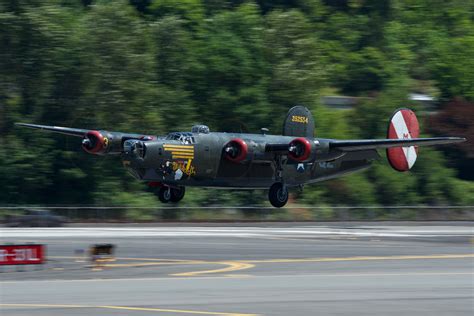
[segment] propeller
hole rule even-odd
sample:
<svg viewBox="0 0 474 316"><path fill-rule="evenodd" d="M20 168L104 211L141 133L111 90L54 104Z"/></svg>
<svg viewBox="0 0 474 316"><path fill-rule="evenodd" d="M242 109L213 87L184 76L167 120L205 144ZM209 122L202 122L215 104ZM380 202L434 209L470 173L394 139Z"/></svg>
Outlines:
<svg viewBox="0 0 474 316"><path fill-rule="evenodd" d="M311 153L311 143L305 138L301 137L295 139L291 141L288 147L288 153L290 157L292 159L300 162L305 161L308 159Z"/></svg>
<svg viewBox="0 0 474 316"><path fill-rule="evenodd" d="M93 130L86 133L82 141L82 148L88 153L100 155L105 153L107 149L108 145L109 142L107 138L105 137L98 131Z"/></svg>
<svg viewBox="0 0 474 316"><path fill-rule="evenodd" d="M227 160L237 163L242 161L247 158L248 150L248 146L244 140L237 138L229 141L224 147L224 154Z"/></svg>

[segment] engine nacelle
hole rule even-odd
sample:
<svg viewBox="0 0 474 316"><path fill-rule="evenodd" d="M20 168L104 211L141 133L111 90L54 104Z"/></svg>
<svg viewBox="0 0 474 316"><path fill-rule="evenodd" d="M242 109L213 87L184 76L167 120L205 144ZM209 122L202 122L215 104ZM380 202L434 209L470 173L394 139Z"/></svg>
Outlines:
<svg viewBox="0 0 474 316"><path fill-rule="evenodd" d="M226 159L230 161L235 163L239 163L247 159L247 157L249 150L247 143L243 140L239 138L236 138L231 140L225 145L223 149L223 153Z"/></svg>
<svg viewBox="0 0 474 316"><path fill-rule="evenodd" d="M97 131L93 130L95 131L91 131L87 132L83 139L82 143L82 147L87 153L99 155L106 153L107 150L109 145L109 140L108 138L103 136L101 132Z"/></svg>
<svg viewBox="0 0 474 316"><path fill-rule="evenodd" d="M110 132L102 130L93 130L87 132L84 136L82 143L82 147L87 153L99 155L112 154L120 154L124 152L124 143L128 140L135 140L139 142L136 144L137 152L143 149L143 142L151 141L156 139L155 136L135 134L126 134L118 132Z"/></svg>
<svg viewBox="0 0 474 316"><path fill-rule="evenodd" d="M288 156L292 159L299 162L303 162L308 160L311 156L313 147L311 143L308 139L301 137L300 138L296 138L289 143L288 150Z"/></svg>

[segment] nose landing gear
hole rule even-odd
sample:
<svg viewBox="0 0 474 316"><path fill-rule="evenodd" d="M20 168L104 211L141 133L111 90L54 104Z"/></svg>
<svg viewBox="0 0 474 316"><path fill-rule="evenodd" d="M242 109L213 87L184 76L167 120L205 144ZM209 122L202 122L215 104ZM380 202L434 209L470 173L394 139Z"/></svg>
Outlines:
<svg viewBox="0 0 474 316"><path fill-rule="evenodd" d="M171 197L170 201L176 203L182 200L185 194L185 187L183 186L176 188L171 188Z"/></svg>
<svg viewBox="0 0 474 316"><path fill-rule="evenodd" d="M166 203L171 202L176 203L182 200L185 194L185 187L180 186L180 187L173 188L168 186L161 186L158 191L157 195L159 199L162 203Z"/></svg>

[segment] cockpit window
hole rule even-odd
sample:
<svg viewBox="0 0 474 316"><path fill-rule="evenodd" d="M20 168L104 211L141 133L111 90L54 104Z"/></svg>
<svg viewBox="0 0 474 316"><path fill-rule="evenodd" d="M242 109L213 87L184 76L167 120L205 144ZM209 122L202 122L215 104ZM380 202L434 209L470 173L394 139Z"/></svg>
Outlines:
<svg viewBox="0 0 474 316"><path fill-rule="evenodd" d="M167 135L166 139L169 140L176 140L182 143L183 144L193 144L195 141L192 133L184 132L175 132Z"/></svg>
<svg viewBox="0 0 474 316"><path fill-rule="evenodd" d="M209 134L210 131L208 126L204 125L196 125L192 126L192 133L198 133Z"/></svg>

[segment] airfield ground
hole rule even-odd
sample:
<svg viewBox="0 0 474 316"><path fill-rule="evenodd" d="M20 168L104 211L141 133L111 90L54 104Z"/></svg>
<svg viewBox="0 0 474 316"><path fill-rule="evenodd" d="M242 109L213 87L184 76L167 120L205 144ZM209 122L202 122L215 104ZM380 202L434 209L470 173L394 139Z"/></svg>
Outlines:
<svg viewBox="0 0 474 316"><path fill-rule="evenodd" d="M0 277L0 315L48 315L225 315L229 316L270 315L300 316L323 315L474 315L474 231L472 222L454 223L322 223L318 224L298 223L208 224L129 225L50 228L0 228L2 243L11 242L19 243L34 242L47 244L49 262L43 268L25 267L19 272L13 267L3 267ZM101 268L92 268L81 251L96 243L114 243L117 248L117 260Z"/></svg>

